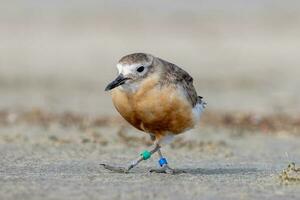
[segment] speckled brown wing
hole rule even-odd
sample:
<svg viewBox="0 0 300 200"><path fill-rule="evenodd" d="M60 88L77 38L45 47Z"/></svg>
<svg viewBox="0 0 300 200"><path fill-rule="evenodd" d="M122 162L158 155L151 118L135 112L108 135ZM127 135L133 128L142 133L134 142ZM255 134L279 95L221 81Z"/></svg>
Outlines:
<svg viewBox="0 0 300 200"><path fill-rule="evenodd" d="M177 84L181 85L189 102L191 103L192 107L194 107L197 103L199 98L201 99L202 98L198 96L193 84L193 78L184 70L174 64L171 63L166 61L159 58L159 60L163 63L165 67L165 71L161 80L161 84Z"/></svg>

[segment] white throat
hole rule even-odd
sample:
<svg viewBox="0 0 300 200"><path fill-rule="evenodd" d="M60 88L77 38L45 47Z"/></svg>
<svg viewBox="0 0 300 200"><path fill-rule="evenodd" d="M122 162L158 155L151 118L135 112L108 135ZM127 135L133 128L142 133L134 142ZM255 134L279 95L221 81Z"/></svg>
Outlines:
<svg viewBox="0 0 300 200"><path fill-rule="evenodd" d="M126 83L120 86L119 88L124 91L134 93L137 91L138 91L139 87L139 84L135 82L131 82L133 83Z"/></svg>

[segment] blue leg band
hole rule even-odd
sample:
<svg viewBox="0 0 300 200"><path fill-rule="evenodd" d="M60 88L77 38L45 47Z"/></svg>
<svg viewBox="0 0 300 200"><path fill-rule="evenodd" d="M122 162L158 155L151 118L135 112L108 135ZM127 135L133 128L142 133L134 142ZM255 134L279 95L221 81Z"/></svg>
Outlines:
<svg viewBox="0 0 300 200"><path fill-rule="evenodd" d="M159 163L161 167L162 167L167 164L169 163L167 162L166 158L160 158Z"/></svg>

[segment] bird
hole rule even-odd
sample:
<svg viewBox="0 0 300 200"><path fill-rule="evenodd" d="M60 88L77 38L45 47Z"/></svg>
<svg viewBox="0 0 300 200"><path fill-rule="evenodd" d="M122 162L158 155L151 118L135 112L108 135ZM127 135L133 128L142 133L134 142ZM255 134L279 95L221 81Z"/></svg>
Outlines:
<svg viewBox="0 0 300 200"><path fill-rule="evenodd" d="M166 158L162 156L161 147L172 142L175 136L183 133L197 125L204 110L206 103L201 96L198 96L193 83L193 79L186 71L174 64L160 58L147 53L132 53L121 58L117 64L118 76L110 83L106 86L105 91L110 91L113 103L116 109L127 122L137 129L148 134L153 142L154 146L153 150L142 152L137 160L132 161L128 167L113 166L108 164L101 164L105 169L116 172L127 173L141 162L150 158L154 153L158 152L160 169L151 169L150 172L177 174L183 172L182 170L177 170L170 167Z"/></svg>

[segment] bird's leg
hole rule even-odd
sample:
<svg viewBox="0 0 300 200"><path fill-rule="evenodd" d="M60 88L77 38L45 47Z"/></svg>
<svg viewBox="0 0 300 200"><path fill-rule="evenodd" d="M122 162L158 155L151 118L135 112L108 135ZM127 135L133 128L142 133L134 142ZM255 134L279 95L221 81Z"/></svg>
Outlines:
<svg viewBox="0 0 300 200"><path fill-rule="evenodd" d="M152 151L145 151L141 153L139 158L138 159L133 161L127 168L123 167L118 167L105 164L101 164L104 168L109 170L112 171L122 173L127 173L133 168L138 165L141 161L149 159L151 156L153 154L158 151L159 151L160 147L157 143Z"/></svg>
<svg viewBox="0 0 300 200"><path fill-rule="evenodd" d="M157 173L161 173L174 174L185 173L185 171L183 170L173 169L170 167L169 166L167 162L166 158L163 157L160 149L158 149L159 161L159 165L160 163L161 168L157 169L151 169L150 172L153 173L151 172Z"/></svg>

